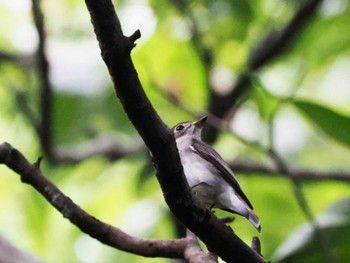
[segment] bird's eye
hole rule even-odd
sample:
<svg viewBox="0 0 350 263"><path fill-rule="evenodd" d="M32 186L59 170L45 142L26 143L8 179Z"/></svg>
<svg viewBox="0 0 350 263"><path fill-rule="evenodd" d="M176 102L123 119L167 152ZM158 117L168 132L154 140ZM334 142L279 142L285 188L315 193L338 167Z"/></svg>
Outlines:
<svg viewBox="0 0 350 263"><path fill-rule="evenodd" d="M179 125L176 127L176 131L180 131L184 129L184 126L183 125Z"/></svg>

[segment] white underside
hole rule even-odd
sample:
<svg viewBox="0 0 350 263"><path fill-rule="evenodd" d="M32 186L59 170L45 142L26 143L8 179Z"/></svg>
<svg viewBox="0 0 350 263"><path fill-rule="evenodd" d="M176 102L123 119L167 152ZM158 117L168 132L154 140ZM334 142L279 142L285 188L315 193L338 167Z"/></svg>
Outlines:
<svg viewBox="0 0 350 263"><path fill-rule="evenodd" d="M233 187L230 186L221 176L218 170L211 164L202 158L189 147L188 146L188 138L184 137L177 140L177 144L181 160L186 178L190 187L197 195L197 198L208 207L214 207L233 210L233 211L244 216L248 216L249 207L247 205L236 193Z"/></svg>

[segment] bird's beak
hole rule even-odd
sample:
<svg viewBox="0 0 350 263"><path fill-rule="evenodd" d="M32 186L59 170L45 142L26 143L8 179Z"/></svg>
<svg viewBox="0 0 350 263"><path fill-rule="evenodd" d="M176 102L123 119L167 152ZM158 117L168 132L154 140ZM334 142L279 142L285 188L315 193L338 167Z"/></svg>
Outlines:
<svg viewBox="0 0 350 263"><path fill-rule="evenodd" d="M206 121L208 117L209 116L205 116L203 117L199 120L193 123L194 125L197 129L201 129Z"/></svg>

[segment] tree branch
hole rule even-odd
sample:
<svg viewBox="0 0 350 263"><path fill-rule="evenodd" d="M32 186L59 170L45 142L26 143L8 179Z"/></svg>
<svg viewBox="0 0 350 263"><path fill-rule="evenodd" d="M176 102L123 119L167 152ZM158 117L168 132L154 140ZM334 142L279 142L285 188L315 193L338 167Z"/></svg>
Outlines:
<svg viewBox="0 0 350 263"><path fill-rule="evenodd" d="M242 173L249 174L256 173L267 176L274 176L295 177L296 180L301 181L327 181L325 180L333 181L350 182L350 172L344 171L320 171L290 167L289 170L289 175L280 171L280 170L273 166L249 161L245 161L237 159L228 163L231 169L232 170L238 173ZM205 115L205 114L209 116L207 123L218 130L230 133L248 146L253 146L251 142L243 139L232 131L228 126L229 126L227 122L215 116L209 112L205 113L201 113L191 109L188 105L184 105L179 102L179 100L170 93L161 88L155 81L151 84L156 90L157 94L161 96L171 104L181 109L195 118ZM254 147L259 146L254 143ZM261 149L265 152L265 149Z"/></svg>
<svg viewBox="0 0 350 263"><path fill-rule="evenodd" d="M212 91L210 104L207 110L219 118L223 118L232 106L236 104L238 100L250 85L250 72L257 70L268 63L275 58L283 53L286 49L296 37L298 32L303 28L303 26L310 18L314 13L318 6L323 1L319 0L310 0L306 1L300 1L300 5L294 16L286 27L281 32L274 29L267 33L265 37L252 50L248 60L247 71L243 72L241 76L238 77L236 82L232 88L232 91L227 95L221 96ZM204 131L203 136L206 141L213 142L217 136L217 130L213 127L207 127Z"/></svg>
<svg viewBox="0 0 350 263"><path fill-rule="evenodd" d="M15 262L36 263L42 263L44 262L40 260L32 255L29 254L19 249L9 242L2 237L0 235L0 262Z"/></svg>
<svg viewBox="0 0 350 263"><path fill-rule="evenodd" d="M231 229L218 220L213 214L194 205L182 168L172 132L162 121L145 95L130 57L130 52L134 45L135 37L131 39L123 35L120 23L114 10L113 3L109 0L96 1L92 0L85 0L100 47L102 56L113 79L116 92L130 120L136 128L150 151L157 171L157 177L163 191L164 197L172 212L194 233L207 245L210 251L214 252L227 262L265 262L262 258L234 234Z"/></svg>
<svg viewBox="0 0 350 263"><path fill-rule="evenodd" d="M253 237L252 241L252 245L251 246L253 250L257 252L257 253L261 255L261 245L260 241L258 237Z"/></svg>
<svg viewBox="0 0 350 263"><path fill-rule="evenodd" d="M40 107L41 119L39 125L39 136L42 148L50 160L52 157L52 116L52 112L53 90L49 78L49 64L46 55L46 37L45 32L44 17L40 6L41 2L40 0L32 0L32 11L34 22L38 35L39 39L39 43L36 54L37 64L38 72L39 70L40 88L41 93L40 96Z"/></svg>
<svg viewBox="0 0 350 263"><path fill-rule="evenodd" d="M24 55L26 54L20 55L11 53L3 51L0 51L0 64L6 62L12 62L24 67L24 68L28 68L31 66L32 66L34 59L34 55Z"/></svg>
<svg viewBox="0 0 350 263"><path fill-rule="evenodd" d="M345 182L350 182L350 173L343 171L333 171L335 172L329 171L329 172L309 170L303 169L289 168L288 173L287 172L272 166L257 163L253 162L249 162L240 160L236 160L228 163L231 169L237 173L244 173L248 174L255 173L263 174L267 176L282 176L290 178L294 178L295 180L302 181L323 181L330 180Z"/></svg>
<svg viewBox="0 0 350 263"><path fill-rule="evenodd" d="M4 143L0 145L0 164L4 164L20 175L22 182L26 183L34 187L39 193L45 197L47 201L59 211L63 216L69 220L81 230L87 234L105 244L120 250L147 257L185 258L191 263L208 262L216 263L216 257L209 253L204 252L200 247L195 237L191 233L187 237L175 240L147 240L131 236L117 228L102 222L90 215L73 202L70 198L65 195L50 181L42 174L39 167L41 158L35 164L30 164L20 152L7 143ZM0 252L0 259L2 254Z"/></svg>
<svg viewBox="0 0 350 263"><path fill-rule="evenodd" d="M68 197L62 193L59 189L42 174L39 168L38 162L34 164L30 164L23 155L9 144L4 143L0 145L0 164L4 164L21 176L22 182L29 184L35 188L39 193L45 197L47 201L59 211L64 217L68 219L81 230L92 237L97 239L103 243L112 247L132 253L148 257L182 258L187 244L186 239L170 240L146 240L131 236L117 228L102 222L85 212Z"/></svg>
<svg viewBox="0 0 350 263"><path fill-rule="evenodd" d="M80 145L70 146L66 146L58 148L54 153L54 161L57 163L77 163L90 158L98 156L102 156L106 157L110 160L114 161L130 155L141 153L146 151L144 145L141 141L135 140L127 146L124 144L119 143L114 140L106 135L102 135L86 143Z"/></svg>
<svg viewBox="0 0 350 263"><path fill-rule="evenodd" d="M218 263L218 260L216 255L212 253L209 252L208 254L204 252L201 248L199 243L196 237L192 232L187 229L186 234L186 238L189 242L189 244L185 250L184 255L185 259L190 263L204 263L202 262L209 263Z"/></svg>
<svg viewBox="0 0 350 263"><path fill-rule="evenodd" d="M244 140L236 134L228 127L228 123L223 120L218 118L209 112L207 113L201 113L197 112L186 105L181 104L179 101L168 92L163 89L155 82L153 82L152 85L156 90L158 95L162 96L165 99L171 104L181 109L185 112L191 115L195 118L197 118L206 114L209 116L207 123L213 127L218 130L227 132L233 134L236 138L240 140L248 146L252 146L252 144L245 140ZM344 171L319 171L307 169L302 169L291 167L289 169L289 176L294 177L300 181L326 181L324 180L335 181L350 182L350 172ZM271 176L288 176L287 174L283 173L274 166L267 165L254 162L239 160L235 160L228 163L231 169L232 170L238 173L243 173L248 174L257 173L262 175Z"/></svg>

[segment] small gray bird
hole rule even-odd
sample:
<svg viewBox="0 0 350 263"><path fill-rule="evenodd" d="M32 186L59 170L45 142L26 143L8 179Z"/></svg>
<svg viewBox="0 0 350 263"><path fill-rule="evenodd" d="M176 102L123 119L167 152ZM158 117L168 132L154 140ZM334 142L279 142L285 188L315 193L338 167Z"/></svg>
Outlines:
<svg viewBox="0 0 350 263"><path fill-rule="evenodd" d="M241 215L247 218L250 222L259 232L261 231L260 220L254 213L252 205L242 190L238 182L233 173L219 154L210 146L201 140L201 134L202 128L208 116L206 116L195 122L183 122L176 125L172 128L175 138L181 161L185 175L192 193L202 205L210 209L215 207L224 210Z"/></svg>

